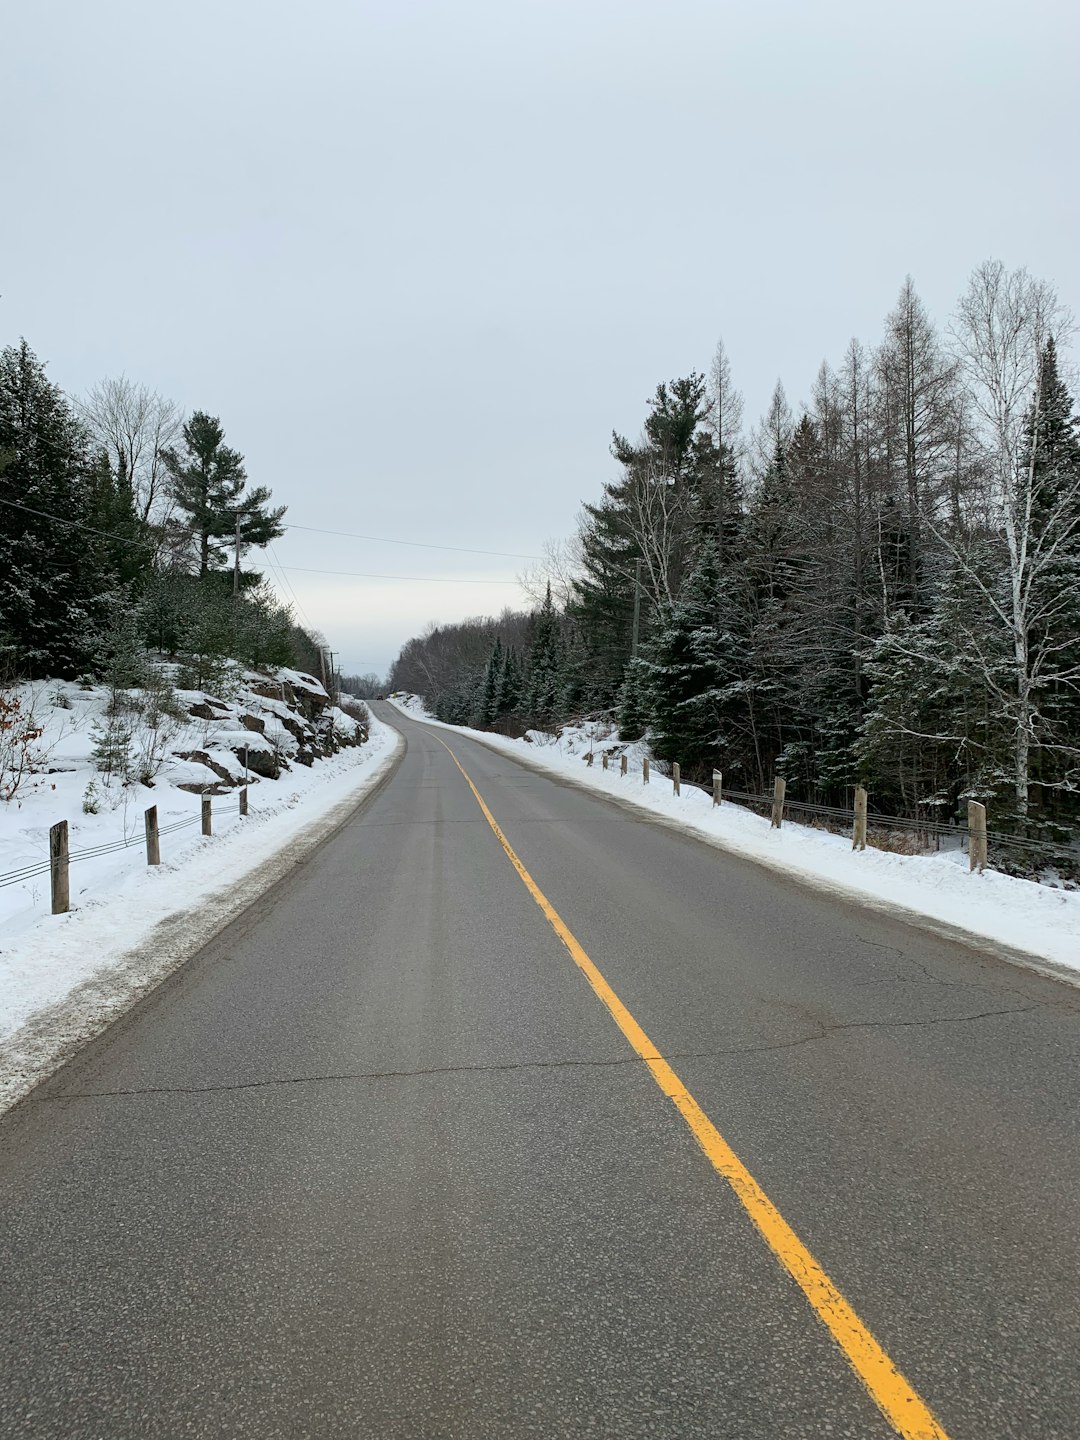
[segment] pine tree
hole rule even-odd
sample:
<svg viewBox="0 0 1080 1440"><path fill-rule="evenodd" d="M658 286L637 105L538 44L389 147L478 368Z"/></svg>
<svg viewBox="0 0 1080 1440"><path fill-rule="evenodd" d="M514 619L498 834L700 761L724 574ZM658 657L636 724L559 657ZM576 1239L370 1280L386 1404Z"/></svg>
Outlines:
<svg viewBox="0 0 1080 1440"><path fill-rule="evenodd" d="M247 478L242 454L224 444L224 431L218 418L197 410L183 427L183 448L166 451L165 458L176 503L186 517L186 528L194 544L200 580L226 564L226 549L235 545L238 517L241 549L265 546L284 532L281 521L287 507L269 508L270 492L265 486L247 490Z"/></svg>

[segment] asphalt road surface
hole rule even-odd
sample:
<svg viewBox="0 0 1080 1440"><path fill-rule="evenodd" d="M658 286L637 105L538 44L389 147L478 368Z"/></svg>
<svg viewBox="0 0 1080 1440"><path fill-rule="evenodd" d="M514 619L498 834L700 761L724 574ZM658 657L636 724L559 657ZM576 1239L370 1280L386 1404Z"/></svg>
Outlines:
<svg viewBox="0 0 1080 1440"><path fill-rule="evenodd" d="M899 1374L935 1428L950 1440L1080 1436L1080 991L799 886L445 731L432 730L375 707L408 737L401 766L349 824L201 954L0 1123L0 1434L6 1437L494 1437L886 1437L902 1433L857 1372L850 1341L836 1339L673 1102L623 1031L635 1021ZM524 882L443 742L449 743L531 880L625 1009L621 1028Z"/></svg>

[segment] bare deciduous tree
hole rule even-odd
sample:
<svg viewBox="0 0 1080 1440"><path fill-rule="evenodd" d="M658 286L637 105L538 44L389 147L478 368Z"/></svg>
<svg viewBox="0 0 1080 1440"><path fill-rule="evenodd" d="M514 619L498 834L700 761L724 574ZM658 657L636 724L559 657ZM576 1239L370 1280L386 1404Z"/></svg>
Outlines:
<svg viewBox="0 0 1080 1440"><path fill-rule="evenodd" d="M742 457L742 440L743 396L734 386L731 376L731 367L722 338L718 343L709 371L707 423L712 430L718 446L728 454L737 466Z"/></svg>
<svg viewBox="0 0 1080 1440"><path fill-rule="evenodd" d="M165 525L172 507L162 453L179 442L184 416L176 404L156 392L121 375L100 381L78 405L80 417L96 444L106 450L117 473L131 487L137 514L142 521Z"/></svg>
<svg viewBox="0 0 1080 1440"><path fill-rule="evenodd" d="M565 610L573 595L575 582L581 571L581 539L576 536L566 540L546 540L543 545L543 558L520 573L517 581L535 606L541 605L549 585L554 601L560 610Z"/></svg>

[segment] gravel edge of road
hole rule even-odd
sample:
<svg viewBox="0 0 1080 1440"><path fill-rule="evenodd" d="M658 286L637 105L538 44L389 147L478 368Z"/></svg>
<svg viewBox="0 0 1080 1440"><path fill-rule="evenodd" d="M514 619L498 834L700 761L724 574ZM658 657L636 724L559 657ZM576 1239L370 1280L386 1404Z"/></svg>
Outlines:
<svg viewBox="0 0 1080 1440"><path fill-rule="evenodd" d="M398 710L404 719L457 733L503 758L511 759L557 783L565 783L649 821L748 863L773 871L789 883L901 921L939 938L961 944L982 954L1032 971L1080 990L1080 971L1028 951L993 940L890 900L878 899L830 879L789 871L782 863L746 853L723 839L672 818L636 800L632 795L616 796L591 785L587 781L549 768L529 754L509 756L501 746L490 744L479 736L439 722L428 722Z"/></svg>
<svg viewBox="0 0 1080 1440"><path fill-rule="evenodd" d="M291 838L285 846L253 869L241 880L215 893L194 913L178 913L161 922L146 939L103 973L91 977L56 1004L37 1013L0 1045L0 1120L78 1053L139 1004L256 904L341 830L391 779L407 748L407 739L397 730L397 741L385 759L366 777L359 791L343 800Z"/></svg>

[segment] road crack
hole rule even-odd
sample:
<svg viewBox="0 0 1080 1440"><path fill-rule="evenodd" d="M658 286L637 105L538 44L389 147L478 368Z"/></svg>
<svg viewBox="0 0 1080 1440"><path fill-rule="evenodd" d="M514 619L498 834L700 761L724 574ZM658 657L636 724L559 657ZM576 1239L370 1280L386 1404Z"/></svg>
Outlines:
<svg viewBox="0 0 1080 1440"><path fill-rule="evenodd" d="M633 1055L609 1059L565 1059L431 1067L403 1070L342 1071L196 1086L156 1086L121 1088L112 1090L63 1092L34 1098L33 1104L52 1104L77 1101L163 1095L210 1095L318 1084L410 1079L451 1075L477 1075L520 1072L637 1067L654 1060L672 1063L690 1060L707 1060L793 1049L825 1040L834 1033L862 1029L924 1028L940 1025L964 1024L1026 1013L1041 1007L1034 1003L1024 1006L978 1012L970 1015L929 1017L925 1019L857 1021L828 1024L817 1021L813 1032L789 1040L695 1051L676 1051L644 1057Z"/></svg>

